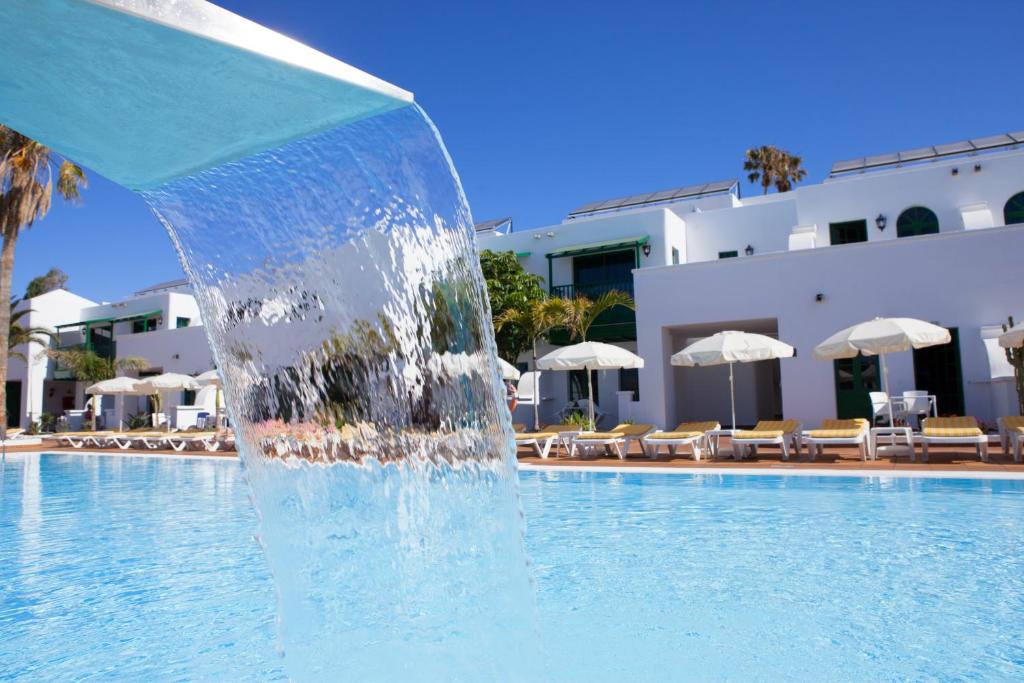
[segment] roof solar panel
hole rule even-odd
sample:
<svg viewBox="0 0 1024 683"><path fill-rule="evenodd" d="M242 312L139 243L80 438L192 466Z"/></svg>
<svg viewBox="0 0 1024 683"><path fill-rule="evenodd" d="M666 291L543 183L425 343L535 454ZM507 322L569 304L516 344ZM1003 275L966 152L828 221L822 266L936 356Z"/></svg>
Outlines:
<svg viewBox="0 0 1024 683"><path fill-rule="evenodd" d="M709 183L704 190L704 193L721 192L729 190L738 185L738 181L735 179L730 179L732 180L718 181L713 183Z"/></svg>
<svg viewBox="0 0 1024 683"><path fill-rule="evenodd" d="M875 155L864 159L864 167L868 168L897 163L899 161L899 157L897 153L891 153L889 154Z"/></svg>
<svg viewBox="0 0 1024 683"><path fill-rule="evenodd" d="M933 147L924 147L902 151L898 153L899 160L902 162L912 161L930 158L935 156L935 151Z"/></svg>
<svg viewBox="0 0 1024 683"><path fill-rule="evenodd" d="M936 145L934 149L938 155L945 155L958 154L973 151L975 148L971 141L966 140L958 142L940 145Z"/></svg>
<svg viewBox="0 0 1024 683"><path fill-rule="evenodd" d="M977 149L988 149L996 147L1005 146L1014 143L1013 139L1006 135L996 135L970 140Z"/></svg>
<svg viewBox="0 0 1024 683"><path fill-rule="evenodd" d="M736 179L695 185L655 192L632 195L614 199L591 202L581 206L568 213L569 216L575 216L603 211L694 197L727 191L739 184Z"/></svg>
<svg viewBox="0 0 1024 683"><path fill-rule="evenodd" d="M838 162L833 165L832 170L833 174L846 172L863 169L865 160L863 159L854 159L845 161Z"/></svg>
<svg viewBox="0 0 1024 683"><path fill-rule="evenodd" d="M931 147L924 147L888 154L876 155L861 159L856 159L838 162L834 164L830 173L831 176L872 168L878 168L931 159L938 157L972 153L980 151L1012 146L1024 143L1024 131L1008 133L938 145Z"/></svg>

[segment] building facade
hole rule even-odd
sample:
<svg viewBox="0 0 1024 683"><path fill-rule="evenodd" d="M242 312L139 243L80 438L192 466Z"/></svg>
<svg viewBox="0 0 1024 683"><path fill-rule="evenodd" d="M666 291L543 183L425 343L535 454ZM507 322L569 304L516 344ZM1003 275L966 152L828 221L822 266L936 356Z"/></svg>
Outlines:
<svg viewBox="0 0 1024 683"><path fill-rule="evenodd" d="M522 231L511 230L511 221L483 224L477 232L480 249L515 252L526 270L543 276L552 295L596 294L613 287L633 294L637 309L600 320L593 338L630 348L646 359L642 371L597 373L598 405L607 415L603 426L623 418L669 426L686 419L729 421L728 367L675 368L669 356L696 340L722 330L733 329L769 334L797 347L796 358L736 366L737 420L743 426L785 415L812 425L825 418L870 414L869 391L881 389L877 358L829 362L814 360L811 349L839 329L879 316L916 317L951 329L952 344L889 356L891 393L923 388L936 396L941 414L971 414L986 420L1017 412L1011 370L995 340L1008 316L1024 317L1024 265L1019 257L1024 238L1024 136L1017 133L838 163L825 181L770 195L742 197L736 180L587 204L557 225ZM540 381L543 421L556 421L558 412L579 395L579 377L545 372Z"/></svg>
<svg viewBox="0 0 1024 683"><path fill-rule="evenodd" d="M11 358L8 367L7 397L8 421L11 426L27 427L44 415L65 416L84 410L86 383L77 380L72 371L46 355L46 348L65 349L86 348L105 358L139 357L149 364L142 376L173 372L196 375L213 367L212 356L204 332L198 307L186 281L180 280L157 285L137 292L132 296L113 303L98 303L64 290L58 290L21 302L18 307L30 310L20 321L23 327L43 328L52 331L53 339L40 338L15 350L25 358ZM124 415L151 410L146 397L124 397ZM166 400L166 411L172 414L179 405L195 403L196 397L184 394ZM100 410L110 424L116 402L112 396L101 400ZM201 404L212 399L205 393L199 400Z"/></svg>

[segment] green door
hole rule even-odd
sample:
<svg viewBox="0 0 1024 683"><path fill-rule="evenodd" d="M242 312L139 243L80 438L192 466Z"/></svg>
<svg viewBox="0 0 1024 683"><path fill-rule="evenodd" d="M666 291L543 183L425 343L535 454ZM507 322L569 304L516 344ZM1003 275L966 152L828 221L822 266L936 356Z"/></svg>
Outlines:
<svg viewBox="0 0 1024 683"><path fill-rule="evenodd" d="M940 415L963 415L965 408L958 333L958 328L950 328L951 343L913 350L915 383L918 390L925 390L936 396L937 406Z"/></svg>
<svg viewBox="0 0 1024 683"><path fill-rule="evenodd" d="M21 381L6 381L6 395L5 402L7 418L7 423L10 428L16 428L20 426L21 420Z"/></svg>
<svg viewBox="0 0 1024 683"><path fill-rule="evenodd" d="M871 419L873 413L869 393L880 390L880 380L879 361L877 356L859 356L849 359L842 359L834 361L837 418L842 419L850 419L860 417Z"/></svg>

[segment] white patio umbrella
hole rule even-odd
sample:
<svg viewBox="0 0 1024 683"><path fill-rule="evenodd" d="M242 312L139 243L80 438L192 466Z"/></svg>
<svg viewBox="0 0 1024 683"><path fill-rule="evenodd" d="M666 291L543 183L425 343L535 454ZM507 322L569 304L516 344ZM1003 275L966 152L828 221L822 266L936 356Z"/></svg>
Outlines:
<svg viewBox="0 0 1024 683"><path fill-rule="evenodd" d="M214 369L200 374L195 379L198 384L205 386L213 386L216 388L215 393L215 420L218 430L220 426L221 398L221 388L223 385L221 377L218 370Z"/></svg>
<svg viewBox="0 0 1024 683"><path fill-rule="evenodd" d="M590 370L621 369L638 369L644 367L644 359L625 349L612 345L599 342L583 342L557 349L537 360L537 368L543 370L586 370L588 386L589 420L591 427L595 427L593 392Z"/></svg>
<svg viewBox="0 0 1024 683"><path fill-rule="evenodd" d="M670 360L671 364L677 366L710 366L729 363L729 371L732 429L736 427L734 380L733 365L737 362L745 363L771 359L792 357L796 352L793 347L776 339L759 334L728 330L720 332L695 342L672 356Z"/></svg>
<svg viewBox="0 0 1024 683"><path fill-rule="evenodd" d="M98 382L86 388L85 393L95 396L108 395L113 395L117 397L118 429L122 428L122 409L123 396L130 395L136 396L146 394L138 388L141 383L139 379L125 376L121 376ZM93 400L93 431L96 426L96 401Z"/></svg>
<svg viewBox="0 0 1024 683"><path fill-rule="evenodd" d="M160 412L160 408L163 402L161 396L165 393L198 389L200 385L194 377L177 373L165 373L160 375L145 378L140 382L139 389L145 394L158 396L157 413L154 413L154 423L156 414Z"/></svg>
<svg viewBox="0 0 1024 683"><path fill-rule="evenodd" d="M887 353L898 352L944 344L952 341L948 329L921 320L910 318L883 318L879 317L841 330L816 346L813 352L814 357L823 360L854 358L860 353L866 356L879 355L882 372L883 386L886 396L890 397L886 357ZM890 403L889 415L890 427L893 426L893 413Z"/></svg>
<svg viewBox="0 0 1024 683"><path fill-rule="evenodd" d="M1015 348L1024 346L1024 322L1015 325L998 337L998 345L1004 348Z"/></svg>
<svg viewBox="0 0 1024 683"><path fill-rule="evenodd" d="M501 372L503 381L504 380L514 381L519 379L521 375L517 368L503 359L499 357L498 362Z"/></svg>

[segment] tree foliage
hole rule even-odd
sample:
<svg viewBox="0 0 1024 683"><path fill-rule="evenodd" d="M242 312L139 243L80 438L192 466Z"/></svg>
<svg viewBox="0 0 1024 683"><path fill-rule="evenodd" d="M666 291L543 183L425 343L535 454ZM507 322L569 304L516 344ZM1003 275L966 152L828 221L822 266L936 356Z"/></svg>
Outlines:
<svg viewBox="0 0 1024 683"><path fill-rule="evenodd" d="M1018 398L1018 410L1019 414L1024 415L1024 348L1020 347L1016 348L1005 348L1005 354L1008 362L1013 367L1014 373L1015 386ZM1008 323L1002 326L1004 333L1014 326L1014 320L1012 316L1008 318Z"/></svg>
<svg viewBox="0 0 1024 683"><path fill-rule="evenodd" d="M46 274L33 278L27 285L25 294L23 298L30 299L47 293L51 291L64 288L68 280L68 276L65 272L58 268L51 268Z"/></svg>
<svg viewBox="0 0 1024 683"><path fill-rule="evenodd" d="M31 342L35 342L45 346L54 338L53 332L46 328L40 327L24 327L20 321L33 309L27 308L20 310L15 310L21 300L16 299L11 302L10 320L8 338L8 358L12 357L27 361L25 354L14 349L20 346Z"/></svg>
<svg viewBox="0 0 1024 683"><path fill-rule="evenodd" d="M513 363L517 361L518 356L530 348L533 340L525 327L508 315L509 311L528 312L534 302L544 299L545 293L542 287L543 278L525 271L513 252L496 252L485 250L480 253L480 262L486 283L492 314L495 320L507 318L507 322L496 330L496 342L499 355L506 360Z"/></svg>
<svg viewBox="0 0 1024 683"><path fill-rule="evenodd" d="M71 370L78 381L93 383L116 377L121 374L137 372L147 369L150 365L146 359L134 356L118 358L105 358L88 349L80 348L72 349L52 349L47 351L46 355L55 360L63 366Z"/></svg>
<svg viewBox="0 0 1024 683"><path fill-rule="evenodd" d="M748 172L748 180L752 183L759 183L763 190L763 194L767 194L770 187L774 186L778 192L790 191L795 184L806 177L806 172L802 167L802 157L776 147L766 145L747 150L743 169Z"/></svg>
<svg viewBox="0 0 1024 683"><path fill-rule="evenodd" d="M45 217L50 208L54 189L66 200L74 201L79 198L81 189L88 183L81 167L52 153L47 147L5 126L0 125L0 237L2 241L0 248L0 301L9 302L12 298L11 289L16 241L22 229ZM7 423L5 399L11 311L8 306L0 305L0 426L5 427Z"/></svg>
<svg viewBox="0 0 1024 683"><path fill-rule="evenodd" d="M619 290L610 290L592 300L585 296L578 296L573 299L557 299L561 308L562 325L568 329L572 338L581 342L586 341L589 330L598 317L606 311L619 306L635 311L635 303L631 296Z"/></svg>

